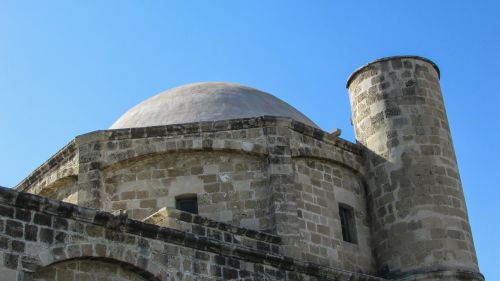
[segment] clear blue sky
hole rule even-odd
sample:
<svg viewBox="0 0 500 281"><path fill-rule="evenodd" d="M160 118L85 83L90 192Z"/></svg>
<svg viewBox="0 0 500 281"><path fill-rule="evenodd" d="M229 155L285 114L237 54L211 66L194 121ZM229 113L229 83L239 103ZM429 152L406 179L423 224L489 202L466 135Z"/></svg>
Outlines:
<svg viewBox="0 0 500 281"><path fill-rule="evenodd" d="M349 105L345 82L349 74L358 67L380 57L403 54L424 56L436 62L441 69L443 90L465 192L481 270L489 280L500 280L500 245L499 176L500 101L497 81L500 77L500 26L498 1L437 1L433 0L403 1L390 0L380 1L185 1L40 1L0 0L0 165L0 185L12 187L76 135L108 127L129 108L160 91L182 84L201 81L228 81L252 86L271 93L292 104L326 130L341 128L345 139L353 140Z"/></svg>

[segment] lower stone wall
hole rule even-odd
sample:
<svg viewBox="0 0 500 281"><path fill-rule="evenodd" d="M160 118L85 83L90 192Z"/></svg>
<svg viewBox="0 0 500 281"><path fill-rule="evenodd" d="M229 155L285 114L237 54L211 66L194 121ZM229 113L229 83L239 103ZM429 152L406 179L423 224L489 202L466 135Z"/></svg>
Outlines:
<svg viewBox="0 0 500 281"><path fill-rule="evenodd" d="M201 234L190 233L128 219L122 215L114 215L104 212L25 193L20 193L10 189L0 188L0 275L4 281L21 281L42 280L54 270L57 278L69 267L73 277L90 273L82 269L92 265L94 269L103 262L113 264L112 270L120 276L120 272L132 271L138 275L136 280L164 281L169 280L385 280L368 275L311 264L260 249L253 249L228 241L210 238ZM102 273L94 272L94 277Z"/></svg>
<svg viewBox="0 0 500 281"><path fill-rule="evenodd" d="M208 238L232 243L247 248L266 251L275 254L283 254L281 245L282 241L280 236L270 234L215 221L208 218L171 208L164 208L142 221L148 223L180 230L186 232L208 237Z"/></svg>

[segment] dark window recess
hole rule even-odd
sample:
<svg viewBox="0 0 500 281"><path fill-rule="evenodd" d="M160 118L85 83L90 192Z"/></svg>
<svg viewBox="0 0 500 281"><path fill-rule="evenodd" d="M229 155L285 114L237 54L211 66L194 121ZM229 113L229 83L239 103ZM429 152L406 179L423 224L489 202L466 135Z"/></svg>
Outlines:
<svg viewBox="0 0 500 281"><path fill-rule="evenodd" d="M195 214L198 214L198 208L197 199L196 195L191 195L187 196L182 196L176 197L176 209L187 212Z"/></svg>
<svg viewBox="0 0 500 281"><path fill-rule="evenodd" d="M352 243L357 243L356 231L355 224L354 214L353 209L345 206L340 205L339 208L340 222L341 220L342 236L344 241Z"/></svg>

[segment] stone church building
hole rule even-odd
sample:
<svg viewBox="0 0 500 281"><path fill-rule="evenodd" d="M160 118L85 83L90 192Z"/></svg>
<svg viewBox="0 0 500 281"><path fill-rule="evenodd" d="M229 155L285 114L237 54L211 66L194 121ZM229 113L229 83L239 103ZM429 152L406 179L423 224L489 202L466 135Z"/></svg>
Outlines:
<svg viewBox="0 0 500 281"><path fill-rule="evenodd" d="M297 110L274 96L249 87L226 83L198 83L172 89L146 100L128 111L108 129L77 136L14 188L0 188L0 281L74 281L254 280L485 280L479 271L464 198L441 91L437 66L427 59L410 56L383 58L359 68L347 79L356 144L342 139L339 131L326 132Z"/></svg>

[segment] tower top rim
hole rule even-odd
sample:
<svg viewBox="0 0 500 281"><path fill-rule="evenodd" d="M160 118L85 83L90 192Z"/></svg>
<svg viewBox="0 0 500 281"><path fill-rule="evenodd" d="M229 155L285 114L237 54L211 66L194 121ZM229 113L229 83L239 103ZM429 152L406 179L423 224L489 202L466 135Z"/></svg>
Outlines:
<svg viewBox="0 0 500 281"><path fill-rule="evenodd" d="M363 65L355 70L348 78L346 84L346 88L350 88L349 87L351 83L357 76L360 72L374 64L386 61L394 60L399 59L415 59L423 61L428 63L432 65L436 71L438 75L438 78L440 78L440 70L436 63L429 59L419 56L404 55L401 55L397 56L392 56L380 58Z"/></svg>

